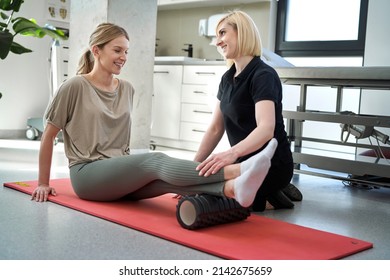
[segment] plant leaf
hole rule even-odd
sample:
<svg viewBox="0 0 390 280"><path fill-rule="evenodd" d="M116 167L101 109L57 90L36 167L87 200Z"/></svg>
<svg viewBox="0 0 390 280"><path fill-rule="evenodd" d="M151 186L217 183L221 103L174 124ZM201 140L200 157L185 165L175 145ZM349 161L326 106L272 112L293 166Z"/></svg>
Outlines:
<svg viewBox="0 0 390 280"><path fill-rule="evenodd" d="M0 15L3 20L8 20L9 18L10 17L6 14L2 12L0 12Z"/></svg>
<svg viewBox="0 0 390 280"><path fill-rule="evenodd" d="M18 17L13 20L13 28L16 34L20 33L20 34L28 36L32 36L41 38L45 36L44 35L41 30L41 29L37 24L32 21L22 17Z"/></svg>
<svg viewBox="0 0 390 280"><path fill-rule="evenodd" d="M12 11L19 12L20 8L20 7L24 1L25 0L0 0L0 8L1 10Z"/></svg>
<svg viewBox="0 0 390 280"><path fill-rule="evenodd" d="M10 49L10 51L16 54L20 54L32 52L32 50L24 47L21 45L15 42L12 42Z"/></svg>
<svg viewBox="0 0 390 280"><path fill-rule="evenodd" d="M13 36L10 32L6 31L1 31L0 29L0 57L1 59L5 59L6 58L8 54L13 41Z"/></svg>
<svg viewBox="0 0 390 280"><path fill-rule="evenodd" d="M65 40L68 38L64 33L63 31L55 29L54 27L42 27L36 24L34 19L30 20L29 20L25 18L19 17L13 20L14 24L13 23L13 28L16 34L20 34L26 36L31 36L41 38L47 35L55 39L58 39Z"/></svg>

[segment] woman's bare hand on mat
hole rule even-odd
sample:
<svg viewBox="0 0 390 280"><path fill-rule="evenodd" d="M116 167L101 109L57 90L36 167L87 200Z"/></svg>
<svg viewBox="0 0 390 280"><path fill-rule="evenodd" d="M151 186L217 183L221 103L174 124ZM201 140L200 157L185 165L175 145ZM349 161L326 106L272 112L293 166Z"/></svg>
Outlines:
<svg viewBox="0 0 390 280"><path fill-rule="evenodd" d="M31 200L35 200L37 202L44 202L48 200L48 196L51 195L56 196L56 192L55 189L49 186L38 186L33 192L31 196Z"/></svg>

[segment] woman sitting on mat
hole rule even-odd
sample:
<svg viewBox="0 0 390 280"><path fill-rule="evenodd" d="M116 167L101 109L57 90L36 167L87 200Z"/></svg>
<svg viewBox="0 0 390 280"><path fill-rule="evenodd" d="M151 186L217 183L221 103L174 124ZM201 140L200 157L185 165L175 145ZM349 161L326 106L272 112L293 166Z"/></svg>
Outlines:
<svg viewBox="0 0 390 280"><path fill-rule="evenodd" d="M293 160L289 142L285 131L282 113L282 87L277 72L261 59L261 42L258 30L252 19L245 13L241 11L233 11L221 19L216 26L217 48L227 61L229 69L223 76L220 83L213 118L205 134L195 157L195 161L202 162L198 168L206 174L218 171L223 167L236 162L241 162L261 151L273 136L278 140L278 146L272 161L271 167L257 195L252 207L253 211L262 211L267 208L290 208L294 206L290 199L301 200L303 195L290 183L293 173ZM218 144L226 130L231 147L227 150L219 153L211 154ZM266 208L266 200L270 203Z"/></svg>
<svg viewBox="0 0 390 280"><path fill-rule="evenodd" d="M268 146L260 153L239 164L231 164L212 174L206 174L196 169L199 163L170 157L162 153L157 152L129 155L129 147L131 132L131 118L134 90L131 84L113 76L119 74L126 62L129 45L129 36L123 28L109 23L99 24L90 37L89 48L81 58L77 75L64 82L59 88L45 115L47 123L42 137L39 158L39 170L38 187L33 191L31 199L40 202L47 201L49 195L56 195L55 189L50 186L50 175L53 146L57 134L62 130L65 150L69 163L71 184L75 192L81 199L97 201L111 201L126 197L136 200L150 198L169 193L184 195L197 194L208 194L233 198L243 207L250 207L269 169L273 155L277 147L277 141L270 137Z"/></svg>

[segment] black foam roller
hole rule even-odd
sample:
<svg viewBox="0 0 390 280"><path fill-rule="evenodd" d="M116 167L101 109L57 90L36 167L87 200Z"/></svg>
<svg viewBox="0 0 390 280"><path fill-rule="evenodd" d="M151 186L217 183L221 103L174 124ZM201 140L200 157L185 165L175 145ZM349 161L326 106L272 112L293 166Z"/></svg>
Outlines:
<svg viewBox="0 0 390 280"><path fill-rule="evenodd" d="M220 197L204 194L200 195L188 196L182 196L177 205L176 214L177 219L180 225L184 228L192 230L215 225L222 224L244 220L250 215L249 209L241 206L233 199L224 197Z"/></svg>

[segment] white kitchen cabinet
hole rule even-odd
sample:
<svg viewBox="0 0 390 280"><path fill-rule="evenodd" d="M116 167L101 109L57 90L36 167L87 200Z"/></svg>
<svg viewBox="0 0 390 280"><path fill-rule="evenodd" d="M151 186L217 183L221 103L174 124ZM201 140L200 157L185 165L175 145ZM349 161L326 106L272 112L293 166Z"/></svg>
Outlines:
<svg viewBox="0 0 390 280"><path fill-rule="evenodd" d="M187 141L192 143L196 143L196 144L192 146L198 146L198 145L201 141L206 130L208 126L207 124L197 123L185 122L181 122L180 129L180 139L183 141Z"/></svg>
<svg viewBox="0 0 390 280"><path fill-rule="evenodd" d="M220 79L223 73L227 71L227 67L224 65L185 65L183 71L183 84L195 84L200 85L198 84L209 85L213 84L216 82L219 84Z"/></svg>
<svg viewBox="0 0 390 280"><path fill-rule="evenodd" d="M220 65L185 65L183 69L183 80L181 100L181 112L180 135L180 140L196 142L200 142L211 120L218 90L218 86L222 75L227 70L226 66Z"/></svg>
<svg viewBox="0 0 390 280"><path fill-rule="evenodd" d="M151 136L172 139L179 139L181 102L181 90L183 66L181 65L154 65L154 92L152 100L152 113Z"/></svg>
<svg viewBox="0 0 390 280"><path fill-rule="evenodd" d="M152 147L157 146L163 146L196 151L210 122L215 104L218 87L222 74L228 69L223 65L189 65L185 64L177 65L163 65L159 64L154 66L154 90L152 114L152 130L151 128Z"/></svg>
<svg viewBox="0 0 390 280"><path fill-rule="evenodd" d="M208 124L210 121L212 114L212 108L207 104L200 104L182 103L181 108L182 109L181 114L181 121L184 122L188 122L199 123Z"/></svg>
<svg viewBox="0 0 390 280"><path fill-rule="evenodd" d="M213 93L208 85L199 85L187 84L183 84L182 87L181 102L186 103L196 103L205 104L209 102L210 100L210 96L214 96L214 94Z"/></svg>

